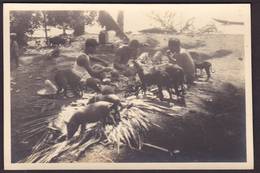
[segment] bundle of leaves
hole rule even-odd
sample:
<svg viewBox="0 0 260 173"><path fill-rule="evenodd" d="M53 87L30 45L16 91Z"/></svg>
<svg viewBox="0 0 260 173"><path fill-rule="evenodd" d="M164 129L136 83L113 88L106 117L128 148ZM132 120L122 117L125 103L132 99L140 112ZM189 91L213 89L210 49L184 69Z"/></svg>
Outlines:
<svg viewBox="0 0 260 173"><path fill-rule="evenodd" d="M120 152L119 149L122 145L130 147L132 149L142 149L142 144L145 136L152 124L149 120L147 116L150 112L143 111L151 106L147 105L143 104L145 103L134 105L132 107L123 109L120 114L121 118L120 122L116 126L111 124L106 124L104 129L100 122L95 123L91 123L87 124L86 128L87 130L82 134L79 133L80 130L77 131L73 138L69 140L66 139L66 128L65 123L71 116L74 112L85 108L86 99L91 98L94 94L85 94L83 98L72 103L68 106L62 108L61 112L57 115L50 119L45 119L49 122L48 129L42 136L38 141L36 145L34 146L30 155L24 159L19 162L22 163L48 163L69 161L70 162L79 160L88 149L93 145L102 143L107 142L115 145L118 149L118 153Z"/></svg>

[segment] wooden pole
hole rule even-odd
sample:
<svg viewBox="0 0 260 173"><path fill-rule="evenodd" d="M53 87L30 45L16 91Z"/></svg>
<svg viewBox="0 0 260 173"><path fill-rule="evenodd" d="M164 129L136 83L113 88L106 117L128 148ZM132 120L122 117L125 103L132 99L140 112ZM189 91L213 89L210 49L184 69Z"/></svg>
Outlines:
<svg viewBox="0 0 260 173"><path fill-rule="evenodd" d="M47 27L46 14L47 13L43 12L44 22L44 26L45 34L46 44L48 44L48 40Z"/></svg>

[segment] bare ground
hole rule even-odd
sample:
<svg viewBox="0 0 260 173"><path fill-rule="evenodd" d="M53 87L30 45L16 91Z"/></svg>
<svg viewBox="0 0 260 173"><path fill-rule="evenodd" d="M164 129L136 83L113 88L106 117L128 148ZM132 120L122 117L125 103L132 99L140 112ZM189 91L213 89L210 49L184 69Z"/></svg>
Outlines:
<svg viewBox="0 0 260 173"><path fill-rule="evenodd" d="M181 107L175 116L171 116L152 114L149 119L163 128L154 128L146 135L145 142L160 146L166 148L174 153L171 157L169 153L156 150L149 147L144 147L142 151L131 150L127 147L123 146L118 153L116 148L99 145L94 146L77 162L150 162L154 161L159 162L172 161L176 162L209 161L245 161L245 134L244 69L244 60L243 41L243 36L239 35L209 35L200 37L178 36L185 43L201 41L205 42L205 46L190 49L208 53L214 52L219 49L225 49L232 50L232 54L219 58L210 59L213 65L214 72L211 81L205 82L203 77L188 91L186 97L187 107ZM52 73L52 69L57 66L62 67L69 67L73 62L80 50L82 41L80 39L73 43L71 47L62 49L62 56L57 59L47 61L45 56L40 56L40 50L25 56L21 58L22 66L17 70L12 72L12 81L11 104L12 104L11 121L12 161L15 162L23 158L30 153L32 147L44 131L38 131L37 135L29 136L26 140L23 134L26 130L26 123L32 120L44 118L57 114L60 110L62 105L67 105L73 101L73 99L44 99L36 95L37 91L42 88L45 79L51 79ZM145 34L130 36L141 41L153 40L154 45L154 49L159 49L166 46L169 35ZM42 108L47 104L53 104L52 109L46 111ZM113 54L102 55L103 58L111 58ZM38 129L47 129L47 123L43 127ZM158 100L158 104L167 104L161 103Z"/></svg>

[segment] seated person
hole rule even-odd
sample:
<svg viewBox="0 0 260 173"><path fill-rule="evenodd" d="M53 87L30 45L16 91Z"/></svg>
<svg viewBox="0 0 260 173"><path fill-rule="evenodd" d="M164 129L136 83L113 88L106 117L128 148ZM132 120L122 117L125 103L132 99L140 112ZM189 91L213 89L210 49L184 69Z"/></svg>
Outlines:
<svg viewBox="0 0 260 173"><path fill-rule="evenodd" d="M169 50L167 51L169 60L171 62L176 63L181 67L182 67L184 71L187 84L193 84L193 83L195 79L195 67L194 62L189 52L182 48L181 47L181 43L179 39L170 39L168 42L168 48Z"/></svg>
<svg viewBox="0 0 260 173"><path fill-rule="evenodd" d="M139 42L137 40L133 40L127 45L126 45L119 47L116 53L116 59L114 63L114 68L120 71L124 71L128 69L128 61L132 58L134 58L134 60L137 56L137 54L139 46Z"/></svg>

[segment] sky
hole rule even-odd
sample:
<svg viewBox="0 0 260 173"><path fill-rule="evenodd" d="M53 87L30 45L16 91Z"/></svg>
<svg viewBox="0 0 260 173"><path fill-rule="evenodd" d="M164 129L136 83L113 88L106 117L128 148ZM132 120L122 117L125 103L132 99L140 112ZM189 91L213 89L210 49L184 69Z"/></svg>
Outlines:
<svg viewBox="0 0 260 173"><path fill-rule="evenodd" d="M125 16L125 27L126 31L131 30L135 31L154 26L155 23L148 17L152 11L158 14L163 14L167 11L172 11L176 13L176 22L179 23L183 22L190 18L195 17L195 22L194 20L195 27L199 27L207 24L213 22L212 18L217 18L226 20L241 21L245 21L245 12L241 6L229 5L200 5L190 4L192 5L187 4L183 5L184 4L174 4L170 5L146 5L142 7L136 8L138 7L129 7L123 9ZM118 12L118 10L108 8L107 10L115 19Z"/></svg>
<svg viewBox="0 0 260 173"><path fill-rule="evenodd" d="M111 5L103 4L92 4L76 5L72 4L72 5L57 6L53 5L45 7L45 5L41 5L40 8L51 10L75 10L106 10L116 20L117 15L120 10L124 11L124 31L130 31L135 32L140 30L158 26L149 16L153 12L162 15L167 11L171 11L176 13L176 23L180 24L184 24L187 19L194 17L194 24L195 28L199 28L213 22L217 25L218 29L223 33L232 34L242 34L246 31L245 26L234 25L230 26L224 26L214 21L212 18L214 18L233 21L244 22L249 25L250 20L250 11L248 10L250 6L247 4L140 4L115 4ZM99 32L101 28L97 25L95 26L86 28L86 32L94 33Z"/></svg>
<svg viewBox="0 0 260 173"><path fill-rule="evenodd" d="M157 14L163 15L167 11L171 11L176 13L175 20L176 18L176 23L184 24L187 19L194 17L194 24L195 28L199 28L206 25L210 23L215 23L220 31L224 33L231 34L243 34L244 30L244 26L235 25L229 26L224 26L214 21L212 18L222 19L226 20L244 22L248 22L249 15L248 17L249 12L246 10L247 6L231 4L214 4L210 5L198 4L171 4L163 5L155 4L133 5L129 4L126 6L115 6L112 8L105 8L105 10L111 14L114 19L116 19L117 15L120 10L124 11L124 15L125 19L124 27L125 31L131 31L133 32L157 26L160 26L155 22L148 16L153 12ZM95 28L92 29L95 31ZM89 30L91 31L91 27Z"/></svg>

